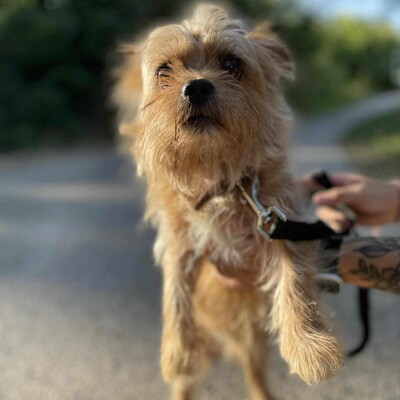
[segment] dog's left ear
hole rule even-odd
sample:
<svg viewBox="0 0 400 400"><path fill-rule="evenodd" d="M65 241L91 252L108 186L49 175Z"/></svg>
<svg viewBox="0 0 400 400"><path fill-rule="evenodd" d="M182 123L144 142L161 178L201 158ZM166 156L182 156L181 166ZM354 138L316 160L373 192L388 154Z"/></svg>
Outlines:
<svg viewBox="0 0 400 400"><path fill-rule="evenodd" d="M131 121L135 117L141 100L142 92L141 54L141 47L130 44L119 45L118 52L122 58L120 66L113 70L112 74L115 82L111 100L117 108L119 113L119 121L125 123Z"/></svg>
<svg viewBox="0 0 400 400"><path fill-rule="evenodd" d="M269 24L265 23L248 34L247 36L256 47L256 51L265 72L269 71L271 67L271 61L273 62L280 78L283 78L291 80L295 79L295 67L288 49L284 43L279 39L277 35L272 32Z"/></svg>

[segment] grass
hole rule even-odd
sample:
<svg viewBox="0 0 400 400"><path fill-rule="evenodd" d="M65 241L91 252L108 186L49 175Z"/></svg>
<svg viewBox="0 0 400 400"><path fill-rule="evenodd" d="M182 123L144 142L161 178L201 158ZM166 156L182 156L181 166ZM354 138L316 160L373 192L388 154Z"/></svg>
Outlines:
<svg viewBox="0 0 400 400"><path fill-rule="evenodd" d="M382 178L387 179L400 177L400 109L399 111L381 116L363 123L357 126L345 136L344 143L345 147L354 163L362 173L375 178Z"/></svg>

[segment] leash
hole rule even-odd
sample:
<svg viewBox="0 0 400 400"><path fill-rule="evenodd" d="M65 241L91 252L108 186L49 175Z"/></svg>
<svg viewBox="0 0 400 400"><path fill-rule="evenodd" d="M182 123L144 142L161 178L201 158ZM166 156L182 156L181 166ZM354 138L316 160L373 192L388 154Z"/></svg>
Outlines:
<svg viewBox="0 0 400 400"><path fill-rule="evenodd" d="M240 181L237 185L244 199L243 204L248 203L257 215L257 229L262 236L269 241L276 239L294 241L304 241L324 239L337 234L321 220L311 223L289 220L286 215L281 209L274 205L265 208L259 201L258 196L260 188L260 183L257 174L253 180L251 188L251 195L249 195Z"/></svg>

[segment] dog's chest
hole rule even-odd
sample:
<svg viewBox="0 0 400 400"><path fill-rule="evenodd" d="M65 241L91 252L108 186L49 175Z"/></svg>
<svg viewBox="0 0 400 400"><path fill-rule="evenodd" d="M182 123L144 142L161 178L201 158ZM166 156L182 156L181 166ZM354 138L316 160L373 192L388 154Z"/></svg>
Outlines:
<svg viewBox="0 0 400 400"><path fill-rule="evenodd" d="M255 225L255 221L252 221L248 214L243 212L242 207L232 207L224 202L216 199L203 212L193 213L190 217L190 237L197 254L206 255L210 257L219 259L225 263L233 265L240 264L247 258L250 253L254 252L257 245Z"/></svg>

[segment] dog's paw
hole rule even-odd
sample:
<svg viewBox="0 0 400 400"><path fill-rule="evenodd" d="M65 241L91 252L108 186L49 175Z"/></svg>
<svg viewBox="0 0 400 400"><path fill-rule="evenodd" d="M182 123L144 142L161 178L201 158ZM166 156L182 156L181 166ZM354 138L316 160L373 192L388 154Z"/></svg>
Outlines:
<svg viewBox="0 0 400 400"><path fill-rule="evenodd" d="M339 369L343 366L343 357L338 344L335 338L327 332L306 331L302 332L297 331L295 335L283 335L280 345L282 355L289 365L292 373L298 374L303 381L310 385L315 384L328 379L337 373Z"/></svg>
<svg viewBox="0 0 400 400"><path fill-rule="evenodd" d="M172 382L178 377L194 375L195 371L195 367L198 362L199 355L195 346L186 346L181 342L177 340L169 340L167 343L163 342L161 349L161 358L160 360L161 370L163 377L166 382Z"/></svg>

